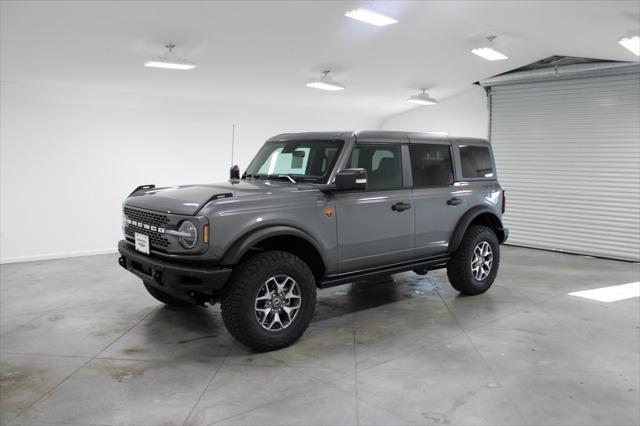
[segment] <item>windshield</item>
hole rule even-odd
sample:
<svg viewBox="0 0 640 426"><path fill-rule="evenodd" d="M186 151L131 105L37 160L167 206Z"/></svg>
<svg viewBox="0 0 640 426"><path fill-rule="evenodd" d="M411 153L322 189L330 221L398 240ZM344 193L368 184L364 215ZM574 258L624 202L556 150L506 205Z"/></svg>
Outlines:
<svg viewBox="0 0 640 426"><path fill-rule="evenodd" d="M303 141L274 141L265 143L245 172L244 178L265 179L284 179L294 182L311 182L322 183L326 181L333 167L344 144L342 140L307 140Z"/></svg>

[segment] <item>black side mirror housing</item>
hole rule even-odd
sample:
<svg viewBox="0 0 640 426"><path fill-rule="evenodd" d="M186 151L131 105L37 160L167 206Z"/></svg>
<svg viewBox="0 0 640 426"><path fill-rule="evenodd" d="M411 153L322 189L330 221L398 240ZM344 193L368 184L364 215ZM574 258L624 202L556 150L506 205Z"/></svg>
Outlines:
<svg viewBox="0 0 640 426"><path fill-rule="evenodd" d="M335 191L358 190L367 190L367 171L363 168L350 168L340 171L335 177Z"/></svg>
<svg viewBox="0 0 640 426"><path fill-rule="evenodd" d="M235 180L239 180L240 178L240 170L238 165L235 165L231 167L230 172L230 179Z"/></svg>

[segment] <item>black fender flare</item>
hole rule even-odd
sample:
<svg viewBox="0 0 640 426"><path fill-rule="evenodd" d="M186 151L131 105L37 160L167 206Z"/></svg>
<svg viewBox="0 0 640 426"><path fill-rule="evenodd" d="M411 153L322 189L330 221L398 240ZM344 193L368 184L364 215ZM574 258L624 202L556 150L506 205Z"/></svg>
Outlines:
<svg viewBox="0 0 640 426"><path fill-rule="evenodd" d="M233 265L237 264L250 248L267 239L276 236L291 236L301 238L313 246L319 255L325 268L327 264L322 254L322 251L318 242L306 232L294 227L283 225L273 225L251 231L241 237L235 242L231 246L225 253L221 259L219 264L226 265Z"/></svg>
<svg viewBox="0 0 640 426"><path fill-rule="evenodd" d="M497 225L497 231L498 239L502 242L505 240L502 222L493 210L485 206L475 206L467 211L460 219L457 224L450 240L448 250L450 254L456 251L461 243L467 229L474 219L483 214L490 214Z"/></svg>

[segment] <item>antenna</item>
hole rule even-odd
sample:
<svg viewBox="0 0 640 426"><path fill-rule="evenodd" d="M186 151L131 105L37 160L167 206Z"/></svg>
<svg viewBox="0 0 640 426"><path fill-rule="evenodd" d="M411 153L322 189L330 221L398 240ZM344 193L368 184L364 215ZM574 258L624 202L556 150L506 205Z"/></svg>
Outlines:
<svg viewBox="0 0 640 426"><path fill-rule="evenodd" d="M235 124L232 124L232 132L231 151L231 165L233 168L234 162L234 153L235 135Z"/></svg>

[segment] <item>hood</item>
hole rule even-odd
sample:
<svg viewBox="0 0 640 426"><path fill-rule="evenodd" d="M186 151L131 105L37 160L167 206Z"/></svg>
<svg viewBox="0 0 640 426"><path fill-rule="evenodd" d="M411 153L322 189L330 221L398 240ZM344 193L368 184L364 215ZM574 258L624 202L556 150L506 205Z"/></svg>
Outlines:
<svg viewBox="0 0 640 426"><path fill-rule="evenodd" d="M221 198L261 195L267 193L297 191L302 186L308 189L306 185L298 185L285 182L268 180L246 181L242 180L237 182L227 182L215 184L178 186L162 188L144 189L132 193L124 203L128 206L167 213L185 215L194 215L205 205L210 201Z"/></svg>

